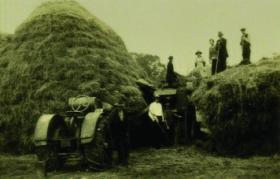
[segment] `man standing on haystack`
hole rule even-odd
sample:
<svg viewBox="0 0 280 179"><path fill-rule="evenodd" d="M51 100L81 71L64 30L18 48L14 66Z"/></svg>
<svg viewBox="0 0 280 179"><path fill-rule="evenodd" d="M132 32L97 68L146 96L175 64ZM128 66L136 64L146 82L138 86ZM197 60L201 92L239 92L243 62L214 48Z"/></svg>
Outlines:
<svg viewBox="0 0 280 179"><path fill-rule="evenodd" d="M173 62L172 64L173 60L173 56L169 56L169 59L168 57L169 61L167 67L166 82L168 83L168 87L174 87L174 85L176 81L176 75L174 71Z"/></svg>
<svg viewBox="0 0 280 179"><path fill-rule="evenodd" d="M241 34L242 32L241 40L240 44L242 49L242 56L243 58L240 64L243 65L249 64L251 63L250 60L251 49L250 48L251 44L250 39L248 33L246 33L246 29L245 28L241 28Z"/></svg>
<svg viewBox="0 0 280 179"><path fill-rule="evenodd" d="M217 58L217 50L215 46L215 42L214 39L210 39L209 41L210 45L209 50L209 61L211 65L211 73L213 76L216 72Z"/></svg>
<svg viewBox="0 0 280 179"><path fill-rule="evenodd" d="M218 32L218 36L219 38L216 43L217 55L218 59L217 57L216 71L215 69L216 73L218 73L224 71L226 68L226 60L228 57L227 44L227 40L223 37L223 33L222 32Z"/></svg>

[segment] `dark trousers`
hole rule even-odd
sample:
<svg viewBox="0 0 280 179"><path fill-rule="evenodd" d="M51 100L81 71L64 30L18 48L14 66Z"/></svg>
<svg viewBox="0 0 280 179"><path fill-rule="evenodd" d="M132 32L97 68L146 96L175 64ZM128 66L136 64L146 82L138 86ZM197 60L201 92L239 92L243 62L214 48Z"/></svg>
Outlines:
<svg viewBox="0 0 280 179"><path fill-rule="evenodd" d="M154 136L150 136L153 138L153 143L155 148L159 148L164 145L167 144L167 138L168 138L166 129L165 128L164 121L163 123L162 117L158 117L159 122L152 122L153 129L153 133L151 134Z"/></svg>
<svg viewBox="0 0 280 179"><path fill-rule="evenodd" d="M212 59L212 64L211 73L213 76L216 72L217 59Z"/></svg>
<svg viewBox="0 0 280 179"><path fill-rule="evenodd" d="M195 132L196 134L195 127L194 127L196 123L196 108L194 104L193 103L189 103L187 109L187 113L186 118L187 116L187 132L188 136L190 139L191 140L196 137Z"/></svg>
<svg viewBox="0 0 280 179"><path fill-rule="evenodd" d="M168 87L172 88L176 87L176 82L177 84L176 79L168 79L167 82Z"/></svg>
<svg viewBox="0 0 280 179"><path fill-rule="evenodd" d="M122 121L118 120L116 120L112 122L110 127L108 131L110 135L109 135L111 139L110 138L112 148L110 149L109 153L112 157L112 154L113 150L117 150L118 154L118 160L119 164L123 164L124 165L128 164L129 152L129 125L127 120Z"/></svg>
<svg viewBox="0 0 280 179"><path fill-rule="evenodd" d="M168 87L173 87L173 85L174 81L173 81L169 79L168 78L167 83Z"/></svg>
<svg viewBox="0 0 280 179"><path fill-rule="evenodd" d="M226 68L226 58L222 57L217 60L218 65L217 63L217 68L216 72L218 73L224 71Z"/></svg>
<svg viewBox="0 0 280 179"><path fill-rule="evenodd" d="M128 164L129 152L129 140L127 136L124 136L120 138L119 137L117 146L118 156L118 161L119 163L124 165Z"/></svg>
<svg viewBox="0 0 280 179"><path fill-rule="evenodd" d="M240 64L244 65L252 63L250 61L250 56L251 52L250 47L243 47L242 50L242 55L243 59L241 63Z"/></svg>

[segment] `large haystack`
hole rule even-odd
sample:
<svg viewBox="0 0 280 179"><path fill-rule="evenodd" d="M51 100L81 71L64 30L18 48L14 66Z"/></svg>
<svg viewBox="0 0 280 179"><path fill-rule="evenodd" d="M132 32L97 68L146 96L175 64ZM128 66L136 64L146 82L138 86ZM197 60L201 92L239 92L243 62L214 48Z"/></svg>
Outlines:
<svg viewBox="0 0 280 179"><path fill-rule="evenodd" d="M247 154L256 152L265 153L276 151L280 149L280 119L279 115L280 109L280 58L272 60L262 60L255 64L244 66L234 67L228 70L202 82L198 90L193 94L193 98L206 123L213 135L214 146L218 152L236 154Z"/></svg>
<svg viewBox="0 0 280 179"><path fill-rule="evenodd" d="M8 150L12 147L21 151L31 146L32 141L30 137L33 133L34 125L41 113L57 112L64 109L68 98L74 96L81 94L96 96L108 102L113 103L117 102L120 98L126 97L128 106L133 110L140 107L143 102L140 93L135 84L136 79L141 78L146 78L147 74L143 72L143 68L131 56L127 51L123 42L119 36L109 27L103 23L74 1L62 0L64 1L53 1L47 2L38 7L26 21L18 27L14 35L5 41L5 45L1 45L0 50L0 128L1 132L0 136L0 149Z"/></svg>

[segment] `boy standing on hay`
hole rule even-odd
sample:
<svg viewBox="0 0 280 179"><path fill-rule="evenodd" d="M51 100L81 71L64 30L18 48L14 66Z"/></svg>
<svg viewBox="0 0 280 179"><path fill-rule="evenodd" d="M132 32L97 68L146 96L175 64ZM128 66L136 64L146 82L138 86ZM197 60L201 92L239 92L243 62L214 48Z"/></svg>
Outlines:
<svg viewBox="0 0 280 179"><path fill-rule="evenodd" d="M241 40L240 44L242 49L242 55L243 59L240 64L242 65L242 64L244 65L252 63L250 61L251 48L250 50L251 43L250 40L248 33L246 33L246 29L245 28L241 28L241 34L242 32Z"/></svg>
<svg viewBox="0 0 280 179"><path fill-rule="evenodd" d="M223 33L222 32L218 32L218 36L219 38L216 43L217 56L218 58L217 57L216 71L215 69L216 73L218 73L224 71L226 68L226 60L228 57L227 44L227 40L223 37Z"/></svg>

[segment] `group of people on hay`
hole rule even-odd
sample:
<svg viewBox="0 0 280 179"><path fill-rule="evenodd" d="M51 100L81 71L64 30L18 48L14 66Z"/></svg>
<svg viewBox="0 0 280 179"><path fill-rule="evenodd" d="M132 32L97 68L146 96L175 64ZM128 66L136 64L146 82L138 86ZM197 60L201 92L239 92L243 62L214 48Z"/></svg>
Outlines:
<svg viewBox="0 0 280 179"><path fill-rule="evenodd" d="M211 74L213 75L222 71L226 70L227 66L227 59L229 55L228 53L227 46L227 41L224 37L224 35L222 32L218 32L218 39L215 45L215 40L211 38L209 41L210 45L209 50L209 62L211 65ZM243 58L239 65L243 65L250 64L251 48L251 44L249 36L249 34L247 33L245 28L241 28L240 30L242 34L241 37L240 43L242 51L242 56ZM195 62L195 67L200 73L202 77L208 76L207 75L206 62L202 56L202 51L198 51L194 54L196 55ZM166 80L168 84L168 86L173 87L174 83L177 79L173 66L173 57L171 56L170 55L169 60L167 67L167 71Z"/></svg>

